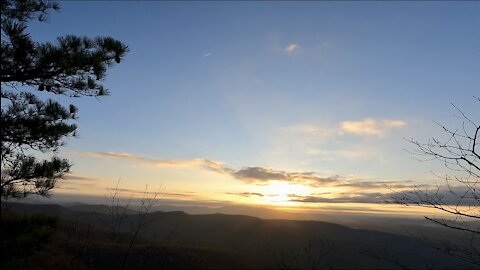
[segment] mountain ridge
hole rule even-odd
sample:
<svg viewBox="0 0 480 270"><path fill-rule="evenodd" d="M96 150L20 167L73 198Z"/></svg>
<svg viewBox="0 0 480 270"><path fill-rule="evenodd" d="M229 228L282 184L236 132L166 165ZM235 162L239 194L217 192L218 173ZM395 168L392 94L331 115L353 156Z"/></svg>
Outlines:
<svg viewBox="0 0 480 270"><path fill-rule="evenodd" d="M305 249L309 246L313 254L321 254L325 249L333 248L326 256L320 259L328 265L333 265L340 269L371 269L373 265L377 265L381 268L388 268L393 266L387 260L395 260L406 262L410 268L424 268L428 265L434 263L441 269L454 269L465 265L454 258L448 257L429 247L406 236L373 230L359 229L324 221L308 220L265 219L244 215L233 215L221 213L192 215L181 211L166 212L156 211L143 216L130 211L128 215L128 219L117 228L121 232L127 234L147 216L150 225L144 227L139 235L142 239L168 246L178 245L199 248L211 248L237 254L241 257L253 255L258 260L263 259L269 264L275 263L275 257L286 257L280 254L294 254L303 261L308 259ZM52 214L66 220L82 222L107 231L111 217L105 210L106 205L94 205L80 207L81 211L76 211L77 207L68 207L56 205L32 205L16 203L10 205L10 209L19 213L35 213ZM393 254L395 258L387 258Z"/></svg>

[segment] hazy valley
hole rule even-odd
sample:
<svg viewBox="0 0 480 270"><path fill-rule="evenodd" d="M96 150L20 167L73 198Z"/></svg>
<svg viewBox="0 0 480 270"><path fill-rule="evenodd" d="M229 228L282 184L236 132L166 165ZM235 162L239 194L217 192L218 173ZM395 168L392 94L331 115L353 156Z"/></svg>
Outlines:
<svg viewBox="0 0 480 270"><path fill-rule="evenodd" d="M76 255L75 263L87 268L110 268L113 264L105 264L105 260L115 261L116 252L120 254L139 225L146 221L145 226L141 227L125 261L128 268L164 268L171 269L184 268L207 269L214 268L287 269L412 269L432 267L434 269L457 269L474 267L437 251L427 242L412 237L366 229L352 229L346 226L326 222L273 219L263 219L243 215L213 214L201 214L191 215L181 211L164 212L160 211L140 215L133 209L117 208L115 214L111 213L112 208L105 205L72 204L68 206L43 204L37 205L10 203L9 209L17 213L28 214L48 214L59 218L63 244L68 239L70 247L64 250L83 248L84 252ZM431 236L445 236L443 228L430 226L422 228ZM392 226L377 219L378 226ZM118 240L118 247L113 246ZM439 240L431 237L432 241Z"/></svg>

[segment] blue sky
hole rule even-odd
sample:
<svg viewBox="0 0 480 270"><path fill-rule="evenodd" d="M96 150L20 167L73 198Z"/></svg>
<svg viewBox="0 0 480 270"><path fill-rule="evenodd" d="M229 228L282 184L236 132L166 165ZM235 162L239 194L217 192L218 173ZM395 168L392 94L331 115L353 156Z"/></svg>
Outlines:
<svg viewBox="0 0 480 270"><path fill-rule="evenodd" d="M440 132L433 120L455 127L460 123L453 108L449 104L453 102L471 115L478 116L478 110L472 96L479 95L480 47L480 4L475 2L228 2L79 2L61 2L61 12L52 14L48 23L34 24L30 30L35 40L50 41L59 35L70 34L91 36L108 35L125 42L131 49L123 62L109 71L105 83L112 95L99 101L90 98L72 99L60 98L65 102L73 102L79 106L79 138L69 140L63 151L75 164L73 173L112 180L121 177L127 182L145 178L164 183L170 189L189 190L188 184L208 188L209 178L221 177L190 169L158 170L147 172L140 167L129 167L117 159L101 158L93 152L123 153L137 157L164 160L192 160L206 158L231 168L260 167L289 172L315 172L322 176L335 176L370 181L423 179L432 178L430 171L443 168L438 164L420 164L402 149L411 147L403 138L413 137L423 140ZM242 183L228 178L226 186L242 190Z"/></svg>

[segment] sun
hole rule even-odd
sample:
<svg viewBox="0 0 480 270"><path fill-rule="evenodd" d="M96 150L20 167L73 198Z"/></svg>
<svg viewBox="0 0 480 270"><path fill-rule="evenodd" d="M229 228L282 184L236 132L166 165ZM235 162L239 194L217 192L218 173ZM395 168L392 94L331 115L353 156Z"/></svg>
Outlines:
<svg viewBox="0 0 480 270"><path fill-rule="evenodd" d="M310 188L304 185L290 183L282 181L270 181L268 185L262 187L261 193L265 195L263 197L266 202L270 204L281 205L293 205L298 204L292 200L293 197L302 196L307 196L310 192Z"/></svg>

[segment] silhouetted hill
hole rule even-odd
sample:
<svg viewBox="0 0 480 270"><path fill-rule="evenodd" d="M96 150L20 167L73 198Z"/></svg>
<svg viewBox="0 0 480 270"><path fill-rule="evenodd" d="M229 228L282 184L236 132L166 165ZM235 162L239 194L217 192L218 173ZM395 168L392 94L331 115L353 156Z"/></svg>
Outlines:
<svg viewBox="0 0 480 270"><path fill-rule="evenodd" d="M468 269L472 267L445 255L409 237L405 236L371 230L355 229L333 223L316 221L280 220L268 220L242 215L213 214L191 215L181 211L167 212L159 211L142 216L130 211L128 217L118 228L122 233L127 234L145 217L150 223L140 233L141 240L152 244L167 247L181 247L189 249L191 253L209 250L211 255L215 252L229 254L231 260L258 262L258 267L268 267L301 268L311 265L317 258L323 266L328 265L335 269L397 269L403 267L417 269L432 266L436 269ZM11 210L22 213L46 213L58 216L65 220L73 221L96 228L107 233L112 219L105 206L98 205L90 206L86 205L65 207L53 205L10 204ZM324 257L319 255L330 249ZM214 266L214 258L218 255L213 255L211 259ZM251 263L243 266L252 267Z"/></svg>

